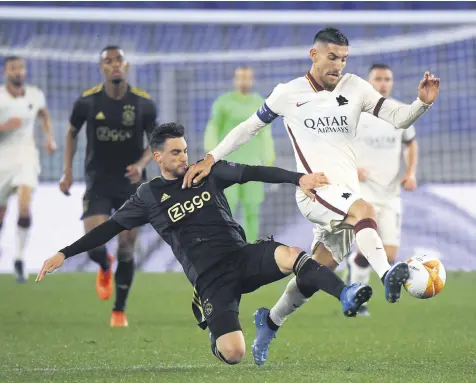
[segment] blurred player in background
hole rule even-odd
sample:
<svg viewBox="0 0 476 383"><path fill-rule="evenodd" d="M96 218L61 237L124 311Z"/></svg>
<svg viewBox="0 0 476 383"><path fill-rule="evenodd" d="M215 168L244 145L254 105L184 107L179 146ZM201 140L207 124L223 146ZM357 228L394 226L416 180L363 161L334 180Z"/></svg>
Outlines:
<svg viewBox="0 0 476 383"><path fill-rule="evenodd" d="M51 120L47 108L44 94L38 87L25 85L26 77L26 63L21 57L13 56L4 58L4 71L5 83L0 89L0 230L3 223L9 196L16 190L18 196L19 212L16 236L17 240L14 266L17 282L26 282L23 260L25 247L31 223L31 214L30 210L33 191L37 184L40 171L39 155L34 138L34 127L37 115L46 138L46 151L51 154L56 149Z"/></svg>
<svg viewBox="0 0 476 383"><path fill-rule="evenodd" d="M358 124L356 142L356 154L360 187L360 193L363 199L373 205L376 211L376 219L379 234L382 240L387 257L390 264L395 262L400 241L401 225L401 211L400 184L407 192L416 189L416 172L418 157L418 146L415 136L415 129L412 125L407 129L397 129L391 124L368 113L362 113ZM369 83L385 98L389 99L393 86L393 74L391 68L385 64L374 64L369 71ZM370 278L371 269L367 259L361 254L356 252L348 258L349 281L368 283ZM399 180L402 149L402 143L405 147L404 157L406 162L406 170L403 178ZM359 310L359 315L369 315L367 306L362 306Z"/></svg>
<svg viewBox="0 0 476 383"><path fill-rule="evenodd" d="M254 77L252 68L245 66L240 66L235 69L234 78L235 91L226 93L219 97L214 103L212 107L211 117L209 121L205 132L204 147L206 152L210 151L219 144L232 129L245 120L263 104L264 100L258 93L251 93ZM259 221L260 206L264 199L264 185L260 183L248 183L244 184L237 184L229 188L225 192L233 216L240 201L243 211L243 226L248 242L255 242L259 235ZM256 137L226 157L226 161L246 163L250 165L261 165L272 166L275 159L274 144L271 132L271 127L266 127Z"/></svg>
<svg viewBox="0 0 476 383"><path fill-rule="evenodd" d="M438 96L440 80L427 72L417 88L417 99L410 105L402 105L392 100L387 100L366 81L355 75L349 74L342 75L349 54L347 37L336 28L326 28L316 33L310 52L312 66L307 74L284 84L278 84L260 109L248 119L234 128L220 144L206 156L204 160L190 167L183 184L188 187L198 182L209 173L213 164L238 148L279 116L283 117L284 123L294 147L298 171L311 173L317 171L324 172L332 184L315 190L315 195L306 194L297 189L296 200L301 213L315 225L314 231L315 235L312 247L314 259L334 270L348 255L354 240L383 283L386 300L392 304L399 300L402 286L409 277L409 267L404 261L391 266L388 262L382 241L378 234L375 211L371 204L363 200L359 194L359 185L354 143L358 121L362 112L370 113L399 128L409 128L430 106ZM261 308L255 314L257 335L252 348L255 363L261 365L267 359L269 344L287 317L311 297L302 292L294 277L289 283L284 294L272 309Z"/></svg>
<svg viewBox="0 0 476 383"><path fill-rule="evenodd" d="M70 120L70 125L66 140L64 166L64 173L60 183L60 190L68 196L73 181L72 164L77 145L77 135L85 122L87 142L85 166L85 176L87 188L83 200L83 212L84 230L88 232L102 223L107 221L113 210L117 210L137 189L144 180L145 175L144 170L153 157L150 150L144 147L144 134L149 135L154 130L157 115L155 106L149 95L142 90L130 86L126 80L128 65L122 49L117 46L107 46L100 54L100 70L104 74L105 82L84 92L74 105ZM133 280L134 268L133 253L137 230L123 231L119 236L119 245L117 253L118 264L115 275L116 297L110 322L113 327L129 326L124 312L127 297ZM89 257L100 266L96 282L97 295L104 301L112 296L112 269L113 258L107 251L105 246L100 246L88 252Z"/></svg>

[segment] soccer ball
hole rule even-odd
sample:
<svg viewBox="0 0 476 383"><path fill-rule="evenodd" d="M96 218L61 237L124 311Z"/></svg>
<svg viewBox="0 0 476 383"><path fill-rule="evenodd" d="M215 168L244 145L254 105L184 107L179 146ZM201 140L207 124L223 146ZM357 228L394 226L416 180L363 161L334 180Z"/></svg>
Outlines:
<svg viewBox="0 0 476 383"><path fill-rule="evenodd" d="M416 298L423 299L431 298L441 292L446 283L446 271L440 260L434 257L428 256L415 256L407 260L409 267L409 272L410 276L404 286L410 295Z"/></svg>

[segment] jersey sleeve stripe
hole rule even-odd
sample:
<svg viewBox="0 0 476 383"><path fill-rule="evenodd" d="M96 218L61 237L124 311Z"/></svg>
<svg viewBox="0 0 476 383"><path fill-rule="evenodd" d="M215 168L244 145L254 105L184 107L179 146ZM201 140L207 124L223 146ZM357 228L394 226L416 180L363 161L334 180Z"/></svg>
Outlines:
<svg viewBox="0 0 476 383"><path fill-rule="evenodd" d="M304 167L309 174L312 174L312 171L299 146L292 131L288 125L287 126L287 127L297 153ZM344 218L347 214L345 213L339 209L332 205L315 193L316 199L320 204L337 214L342 215Z"/></svg>
<svg viewBox="0 0 476 383"><path fill-rule="evenodd" d="M383 103L383 102L387 99L383 97L381 98L380 98L376 105L374 109L373 114L376 117L378 117L378 115Z"/></svg>

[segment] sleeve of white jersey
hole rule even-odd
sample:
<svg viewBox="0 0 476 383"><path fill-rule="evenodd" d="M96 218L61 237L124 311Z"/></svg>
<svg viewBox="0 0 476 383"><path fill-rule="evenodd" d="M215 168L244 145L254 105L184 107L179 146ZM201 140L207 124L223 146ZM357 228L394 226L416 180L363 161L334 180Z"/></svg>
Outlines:
<svg viewBox="0 0 476 383"><path fill-rule="evenodd" d="M238 125L225 136L218 146L208 153L213 156L215 162L221 160L247 142L263 128L284 113L285 101L285 94L282 84L278 84L267 98L264 103L258 111L246 120Z"/></svg>
<svg viewBox="0 0 476 383"><path fill-rule="evenodd" d="M402 136L402 142L405 143L409 143L416 138L416 131L414 126L412 124L409 128L404 130Z"/></svg>
<svg viewBox="0 0 476 383"><path fill-rule="evenodd" d="M39 104L38 109L42 109L46 108L46 99L44 94L42 90L38 88L37 87L37 92L38 106Z"/></svg>
<svg viewBox="0 0 476 383"><path fill-rule="evenodd" d="M380 93L375 90L368 82L356 76L358 89L362 96L362 111L369 113L388 122L398 128L403 129L407 129L432 105L427 105L417 98L412 104L408 105L399 103L393 100L382 97Z"/></svg>

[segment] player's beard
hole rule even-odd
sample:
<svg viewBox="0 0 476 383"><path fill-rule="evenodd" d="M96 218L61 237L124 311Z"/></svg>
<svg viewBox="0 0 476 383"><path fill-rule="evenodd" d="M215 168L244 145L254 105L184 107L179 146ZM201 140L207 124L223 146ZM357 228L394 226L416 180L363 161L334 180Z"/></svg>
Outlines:
<svg viewBox="0 0 476 383"><path fill-rule="evenodd" d="M19 77L12 77L9 82L15 87L19 88L23 86L24 82L24 79Z"/></svg>

